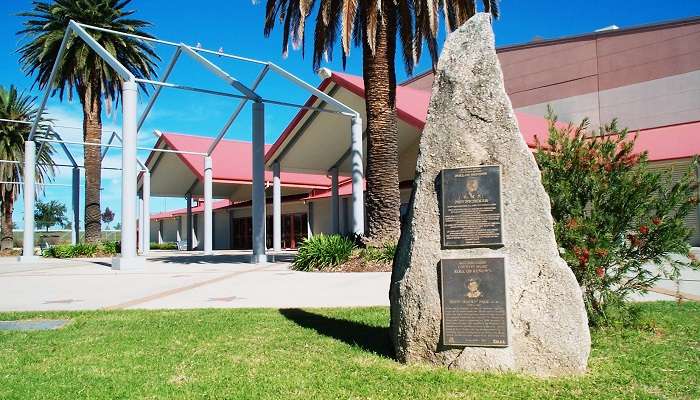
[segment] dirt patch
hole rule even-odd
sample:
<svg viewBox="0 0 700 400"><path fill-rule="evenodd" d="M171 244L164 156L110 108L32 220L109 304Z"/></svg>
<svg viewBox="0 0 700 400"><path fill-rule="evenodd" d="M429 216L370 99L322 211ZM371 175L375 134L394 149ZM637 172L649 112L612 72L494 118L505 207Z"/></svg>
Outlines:
<svg viewBox="0 0 700 400"><path fill-rule="evenodd" d="M9 257L20 256L22 252L21 250L17 249L13 249L9 250L0 250L0 257Z"/></svg>
<svg viewBox="0 0 700 400"><path fill-rule="evenodd" d="M347 262L331 268L324 269L320 272L391 272L392 267L391 262L373 261L368 261L359 256L350 258Z"/></svg>

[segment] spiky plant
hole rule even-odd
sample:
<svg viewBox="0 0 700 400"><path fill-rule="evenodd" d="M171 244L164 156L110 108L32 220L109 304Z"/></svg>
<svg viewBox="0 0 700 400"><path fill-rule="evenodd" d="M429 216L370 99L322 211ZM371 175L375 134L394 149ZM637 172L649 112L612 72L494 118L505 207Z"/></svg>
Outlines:
<svg viewBox="0 0 700 400"><path fill-rule="evenodd" d="M268 37L278 20L283 26L282 50L286 55L290 41L294 47L304 49L306 20L318 2L314 33L313 68L318 69L324 56L332 60L334 46L340 41L343 66L353 46L363 48L363 73L366 104L367 126L367 166L366 177L367 185L366 208L368 220L368 243L379 246L397 241L400 231L400 202L398 168L398 131L396 119L396 81L395 66L396 40L398 35L405 70L410 75L421 56L423 45L425 41L434 67L438 59L437 39L441 13L448 32L459 26L477 11L476 0L414 0L410 1L392 0L271 0L267 0L264 33ZM498 11L496 0L483 0L483 10L497 17Z"/></svg>
<svg viewBox="0 0 700 400"><path fill-rule="evenodd" d="M62 59L54 82L49 82L51 69L57 57L61 42L70 20L143 36L150 36L142 30L150 26L148 22L131 18L135 11L126 9L131 0L56 0L52 2L34 1L33 10L19 15L25 17L24 28L17 34L26 36L26 43L19 49L22 68L29 75L33 75L40 89L49 85L62 101L66 92L70 99L76 90L83 109L83 136L85 142L97 143L101 142L102 120L102 101L105 100L108 108L120 98L122 80L109 65L76 36L71 37L67 45L67 51ZM92 36L138 78L150 78L155 76L155 60L160 59L149 45L135 39L103 32L91 31ZM85 240L95 244L101 237L100 203L101 166L100 147L85 145L84 150L85 176Z"/></svg>
<svg viewBox="0 0 700 400"><path fill-rule="evenodd" d="M0 162L0 182L21 182L24 175L24 157L25 151L24 142L28 137L31 125L14 122L0 122L0 159L15 162L13 163ZM12 84L7 90L0 85L0 119L20 121L33 121L38 113L35 105L35 98L18 92ZM21 185L10 183L0 183L0 201L2 205L2 238L0 242L0 250L13 249L13 218L14 204L20 193ZM41 183L52 177L54 173L54 164L52 158L54 151L50 143L45 143L41 146L37 146L35 181ZM38 131L37 136L43 136L42 130Z"/></svg>

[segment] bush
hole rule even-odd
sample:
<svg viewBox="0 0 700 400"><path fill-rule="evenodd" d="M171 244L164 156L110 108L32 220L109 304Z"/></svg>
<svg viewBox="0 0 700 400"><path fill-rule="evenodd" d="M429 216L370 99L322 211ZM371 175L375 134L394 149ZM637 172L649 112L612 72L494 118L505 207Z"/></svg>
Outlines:
<svg viewBox="0 0 700 400"><path fill-rule="evenodd" d="M361 256L365 261L388 262L392 262L397 248L397 244L386 244L380 248L369 246L361 250Z"/></svg>
<svg viewBox="0 0 700 400"><path fill-rule="evenodd" d="M625 317L620 313L626 309L620 306L631 294L645 292L660 279L677 277L682 267L698 267L697 262L683 256L689 253L689 230L684 223L684 219L697 203L696 185L693 180L697 159L679 181L673 182L669 173L658 173L650 170L646 153L634 153L633 148L636 137L631 137L626 130L618 128L616 121L601 128L599 132L589 133L586 119L579 126L555 127L556 117L549 111L549 137L546 144L539 143L535 157L542 172L542 182L550 197L556 237L562 256L572 270L582 288L590 322L595 325L615 323Z"/></svg>
<svg viewBox="0 0 700 400"><path fill-rule="evenodd" d="M92 257L101 256L110 256L119 253L120 249L120 242L106 241L98 244L81 243L74 245L70 244L58 245L47 248L43 252L43 257L58 258Z"/></svg>
<svg viewBox="0 0 700 400"><path fill-rule="evenodd" d="M101 247L100 250L104 253L111 255L115 254L120 253L121 249L121 243L118 241L105 241L101 243Z"/></svg>
<svg viewBox="0 0 700 400"><path fill-rule="evenodd" d="M354 242L350 239L340 235L327 235L319 234L306 239L302 243L298 250L297 256L292 264L293 270L303 271L320 270L324 268L333 267L346 262L350 257L356 246Z"/></svg>
<svg viewBox="0 0 700 400"><path fill-rule="evenodd" d="M161 243L151 242L150 247L153 250L176 250L177 248L177 243L171 242L167 242Z"/></svg>

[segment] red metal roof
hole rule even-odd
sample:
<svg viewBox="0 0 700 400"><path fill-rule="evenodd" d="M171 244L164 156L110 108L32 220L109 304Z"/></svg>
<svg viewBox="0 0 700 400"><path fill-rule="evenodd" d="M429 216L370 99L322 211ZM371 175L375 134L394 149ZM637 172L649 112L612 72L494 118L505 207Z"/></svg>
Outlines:
<svg viewBox="0 0 700 400"><path fill-rule="evenodd" d="M400 86L396 87L397 116L404 121L422 131L426 122L431 92ZM535 147L534 135L546 133L548 125L544 118L516 112L516 116L520 129L529 147ZM343 73L332 72L331 77L326 79L317 88L323 91L333 82L360 97L364 97L364 83L362 77ZM308 110L302 108L266 154L266 162L271 157L294 130ZM311 106L317 98L312 96L307 100L306 105Z"/></svg>
<svg viewBox="0 0 700 400"><path fill-rule="evenodd" d="M252 183L252 143L234 140L222 140L212 154L213 182L248 184ZM164 132L160 138L170 149L183 151L206 152L215 138ZM282 172L280 178L283 186L292 187L325 188L330 185L330 178L320 175ZM203 173L204 161L202 156L190 154L181 154L176 154L182 161L199 179L203 179ZM265 180L272 181L272 171L266 171ZM265 145L266 153L272 145Z"/></svg>
<svg viewBox="0 0 700 400"><path fill-rule="evenodd" d="M636 144L637 151L647 151L651 161L687 158L700 154L700 120L677 125L640 130ZM397 85L397 116L406 122L421 130L425 125L431 93L430 92ZM532 148L536 147L535 135L545 142L548 135L548 123L545 118L518 112L515 112L520 130L528 146ZM362 77L333 71L331 77L325 80L318 88L322 90L332 81L359 96L364 97L364 86ZM307 110L302 110L287 128L283 134L273 147L283 142L285 134L289 134Z"/></svg>
<svg viewBox="0 0 700 400"><path fill-rule="evenodd" d="M635 150L639 152L644 151L648 151L649 160L654 161L668 160L691 157L695 155L700 155L700 121L655 128L640 130L635 143Z"/></svg>
<svg viewBox="0 0 700 400"><path fill-rule="evenodd" d="M638 152L647 150L650 161L656 161L685 158L700 154L700 121L671 126L639 130L635 148ZM397 86L397 116L422 131L425 124L431 92L401 86ZM546 141L548 134L548 121L544 118L517 112L516 116L520 130L528 146L532 148L536 147L535 137L538 136L542 142ZM319 88L321 90L325 89L331 81L359 96L364 97L364 86L362 77L332 71L331 77L323 81ZM291 132L307 110L301 110L274 146L279 146ZM330 189L312 191L306 200L312 200L326 198L331 196ZM339 196L346 196L351 194L351 185L346 181L339 184ZM316 99L312 97L307 103L312 103Z"/></svg>

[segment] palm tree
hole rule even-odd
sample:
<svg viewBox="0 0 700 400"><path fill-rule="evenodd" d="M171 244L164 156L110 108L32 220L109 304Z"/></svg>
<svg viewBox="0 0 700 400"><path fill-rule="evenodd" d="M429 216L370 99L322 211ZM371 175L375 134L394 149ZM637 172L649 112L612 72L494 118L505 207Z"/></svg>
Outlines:
<svg viewBox="0 0 700 400"><path fill-rule="evenodd" d="M24 172L24 142L29 137L30 125L12 122L0 122L0 159L12 161L16 163L0 163L0 182L20 182ZM8 90L0 86L0 118L21 121L33 121L36 116L35 98L19 93L15 87L11 85ZM2 214L0 250L13 249L13 218L14 203L18 196L21 188L20 184L2 183L0 187L0 201L2 208ZM54 174L54 164L52 158L54 151L50 143L45 142L37 148L35 178L36 182L43 182ZM38 131L37 136L42 137L42 133Z"/></svg>
<svg viewBox="0 0 700 400"><path fill-rule="evenodd" d="M104 97L109 113L113 101L117 102L120 96L122 80L110 67L77 36L70 37L66 52L61 62L54 82L47 82L64 34L70 20L143 36L150 36L141 29L151 26L147 22L130 18L135 11L125 9L131 0L56 0L52 3L37 1L33 2L33 10L19 15L27 18L19 35L27 35L28 41L19 49L21 66L29 76L36 73L35 81L40 89L50 85L62 101L65 91L71 99L75 88L83 108L83 136L85 142L101 143L102 119L102 102ZM149 45L138 40L103 32L92 32L93 37L138 78L150 78L155 75L155 61L158 57ZM101 166L100 147L85 145L84 150L85 177L85 241L95 243L101 238L100 202Z"/></svg>
<svg viewBox="0 0 700 400"><path fill-rule="evenodd" d="M405 71L410 75L421 56L423 41L427 42L427 46L434 68L438 59L437 40L439 22L441 12L448 32L458 27L476 12L476 0L320 0L314 29L313 67L316 71L320 66L322 57L332 58L333 49L339 38L341 43L343 67L352 47L363 47L363 68L367 121L367 191L366 202L368 243L376 245L397 241L400 233L400 200L398 170L398 133L395 102L396 92L395 58L397 37L401 47ZM316 0L267 0L264 34L268 37L278 19L283 26L282 53L287 54L290 38L294 48L301 48L303 57L305 23L315 6ZM483 9L494 16L498 16L497 0L483 0Z"/></svg>

